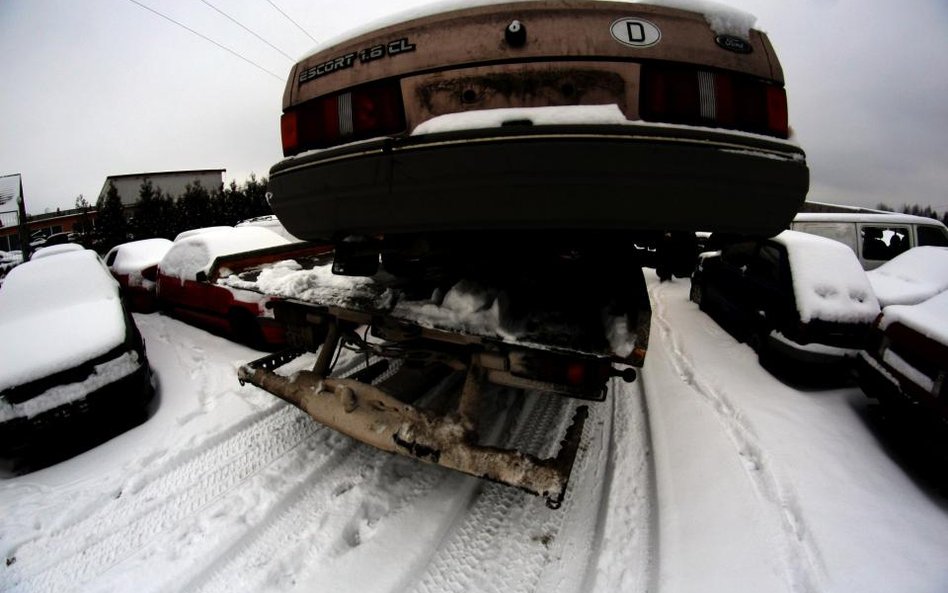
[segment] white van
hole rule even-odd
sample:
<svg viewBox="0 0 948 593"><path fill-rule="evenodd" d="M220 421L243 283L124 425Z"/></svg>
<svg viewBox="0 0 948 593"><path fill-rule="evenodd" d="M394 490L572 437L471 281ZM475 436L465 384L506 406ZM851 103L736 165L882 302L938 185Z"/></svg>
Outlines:
<svg viewBox="0 0 948 593"><path fill-rule="evenodd" d="M888 213L809 213L797 213L791 225L791 229L830 238L848 245L857 255L865 270L873 269L910 248L923 245L948 246L948 229L943 223L930 218L904 214Z"/></svg>

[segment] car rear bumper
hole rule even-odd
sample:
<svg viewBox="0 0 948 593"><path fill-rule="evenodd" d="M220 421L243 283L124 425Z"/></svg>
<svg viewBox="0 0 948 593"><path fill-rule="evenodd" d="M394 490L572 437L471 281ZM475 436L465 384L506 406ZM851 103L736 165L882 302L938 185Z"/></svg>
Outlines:
<svg viewBox="0 0 948 593"><path fill-rule="evenodd" d="M460 230L608 229L621 230L699 230L772 235L785 228L805 198L809 177L803 151L791 144L750 135L695 128L643 125L528 126L524 125L374 140L292 157L275 165L270 172L271 207L292 234L311 241L349 234L409 233Z"/></svg>
<svg viewBox="0 0 948 593"><path fill-rule="evenodd" d="M31 417L17 417L0 424L0 456L11 457L33 453L40 450L48 452L60 447L71 448L78 442L90 442L100 434L108 434L112 427L129 427L129 418L138 418L155 393L151 383L151 370L146 359L135 371L90 393L82 398L59 406Z"/></svg>
<svg viewBox="0 0 948 593"><path fill-rule="evenodd" d="M776 353L783 358L812 367L830 369L849 365L857 355L858 351L853 349L836 347L818 343L800 344L787 338L774 330L766 337L766 345L768 349Z"/></svg>

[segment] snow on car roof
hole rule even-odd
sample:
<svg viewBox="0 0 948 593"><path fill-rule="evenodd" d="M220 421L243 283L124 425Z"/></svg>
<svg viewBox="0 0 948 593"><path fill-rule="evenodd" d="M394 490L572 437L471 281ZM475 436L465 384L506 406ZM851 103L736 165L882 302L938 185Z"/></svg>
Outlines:
<svg viewBox="0 0 948 593"><path fill-rule="evenodd" d="M881 306L898 305L912 305L920 303L941 292L948 290L948 247L921 246L909 250L867 273L868 277Z"/></svg>
<svg viewBox="0 0 948 593"><path fill-rule="evenodd" d="M291 242L302 242L302 240L289 233L277 216L273 215L266 215L245 220L238 223L235 227L259 226L273 231Z"/></svg>
<svg viewBox="0 0 948 593"><path fill-rule="evenodd" d="M229 226L212 226L210 227L205 227L183 231L176 236L174 240L176 242L183 239L196 235L201 234L208 232L212 232L220 230L233 228Z"/></svg>
<svg viewBox="0 0 948 593"><path fill-rule="evenodd" d="M115 251L116 257L109 267L115 274L132 274L159 263L174 243L170 240L162 238L153 238L125 243L114 247L110 254Z"/></svg>
<svg viewBox="0 0 948 593"><path fill-rule="evenodd" d="M82 245L71 243L66 243L47 247L42 247L36 250L31 256L31 260L34 260L63 253L77 251L81 251L85 249Z"/></svg>
<svg viewBox="0 0 948 593"><path fill-rule="evenodd" d="M9 273L0 291L0 390L26 383L75 366L106 353L124 342L126 334L125 317L119 296L117 284L94 251L82 250L39 259L22 264Z"/></svg>
<svg viewBox="0 0 948 593"><path fill-rule="evenodd" d="M881 310L865 272L852 250L842 243L822 237L794 231L784 231L773 239L787 249L793 280L793 287L798 311L803 322L808 322L815 319L834 322L872 322Z"/></svg>
<svg viewBox="0 0 948 593"><path fill-rule="evenodd" d="M948 291L945 291L921 303L914 305L894 305L884 308L884 315L879 326L884 329L894 323L900 323L942 344L948 345Z"/></svg>
<svg viewBox="0 0 948 593"><path fill-rule="evenodd" d="M895 224L921 224L945 227L941 222L931 218L913 215L896 213L850 213L802 212L795 215L794 222L853 222Z"/></svg>
<svg viewBox="0 0 948 593"><path fill-rule="evenodd" d="M339 44L371 32L409 21L458 10L486 6L517 3L510 0L443 0L402 11L371 21L332 37L318 44L301 59L305 59ZM683 10L703 15L712 30L718 34L727 34L747 38L757 19L754 15L729 6L708 0L652 0L643 2L638 0L613 0L614 3L639 4L657 6ZM544 0L517 0L522 4Z"/></svg>
<svg viewBox="0 0 948 593"><path fill-rule="evenodd" d="M289 244L288 240L266 228L249 226L240 228L226 227L201 233L177 240L159 264L161 274L186 280L195 280L199 272L207 272L215 257Z"/></svg>

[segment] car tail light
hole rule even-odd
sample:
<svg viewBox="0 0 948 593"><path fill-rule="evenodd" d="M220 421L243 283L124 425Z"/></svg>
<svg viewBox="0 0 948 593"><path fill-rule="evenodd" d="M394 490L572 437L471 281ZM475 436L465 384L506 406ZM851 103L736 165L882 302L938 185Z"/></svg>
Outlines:
<svg viewBox="0 0 948 593"><path fill-rule="evenodd" d="M324 148L351 141L404 132L406 127L400 86L397 80L361 86L340 94L315 99L286 110L281 119L281 131L284 155L291 156L310 149Z"/></svg>
<svg viewBox="0 0 948 593"><path fill-rule="evenodd" d="M786 93L782 86L746 75L727 72L698 70L681 66L646 63L641 68L640 114L643 120L731 129L783 138L789 136Z"/></svg>
<svg viewBox="0 0 948 593"><path fill-rule="evenodd" d="M581 388L594 392L598 390L613 373L609 360L591 358L571 360L565 357L555 356L530 355L518 357L516 363L512 365L511 372L516 375L531 379L564 385L575 388Z"/></svg>

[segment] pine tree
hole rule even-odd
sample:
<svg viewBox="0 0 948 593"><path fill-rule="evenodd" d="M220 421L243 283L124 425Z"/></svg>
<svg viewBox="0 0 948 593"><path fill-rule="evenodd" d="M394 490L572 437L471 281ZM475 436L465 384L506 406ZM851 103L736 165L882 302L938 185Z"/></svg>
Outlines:
<svg viewBox="0 0 948 593"><path fill-rule="evenodd" d="M250 178L245 185L244 191L249 205L248 218L268 215L273 214L266 197L268 187L268 182L266 176L257 181L256 175L251 173Z"/></svg>
<svg viewBox="0 0 948 593"><path fill-rule="evenodd" d="M100 197L97 203L96 238L96 247L99 252L104 253L116 245L127 241L129 229L124 212L124 206L114 184L110 184L104 198Z"/></svg>
<svg viewBox="0 0 948 593"><path fill-rule="evenodd" d="M169 222L166 218L167 209L163 203L166 198L162 197L160 189L155 187L150 179L145 179L142 183L139 190L139 198L133 223L133 233L136 239L143 239L169 236Z"/></svg>
<svg viewBox="0 0 948 593"><path fill-rule="evenodd" d="M201 228L219 223L214 218L211 203L211 196L198 180L186 185L185 194L177 201L177 210L184 225L188 229Z"/></svg>

